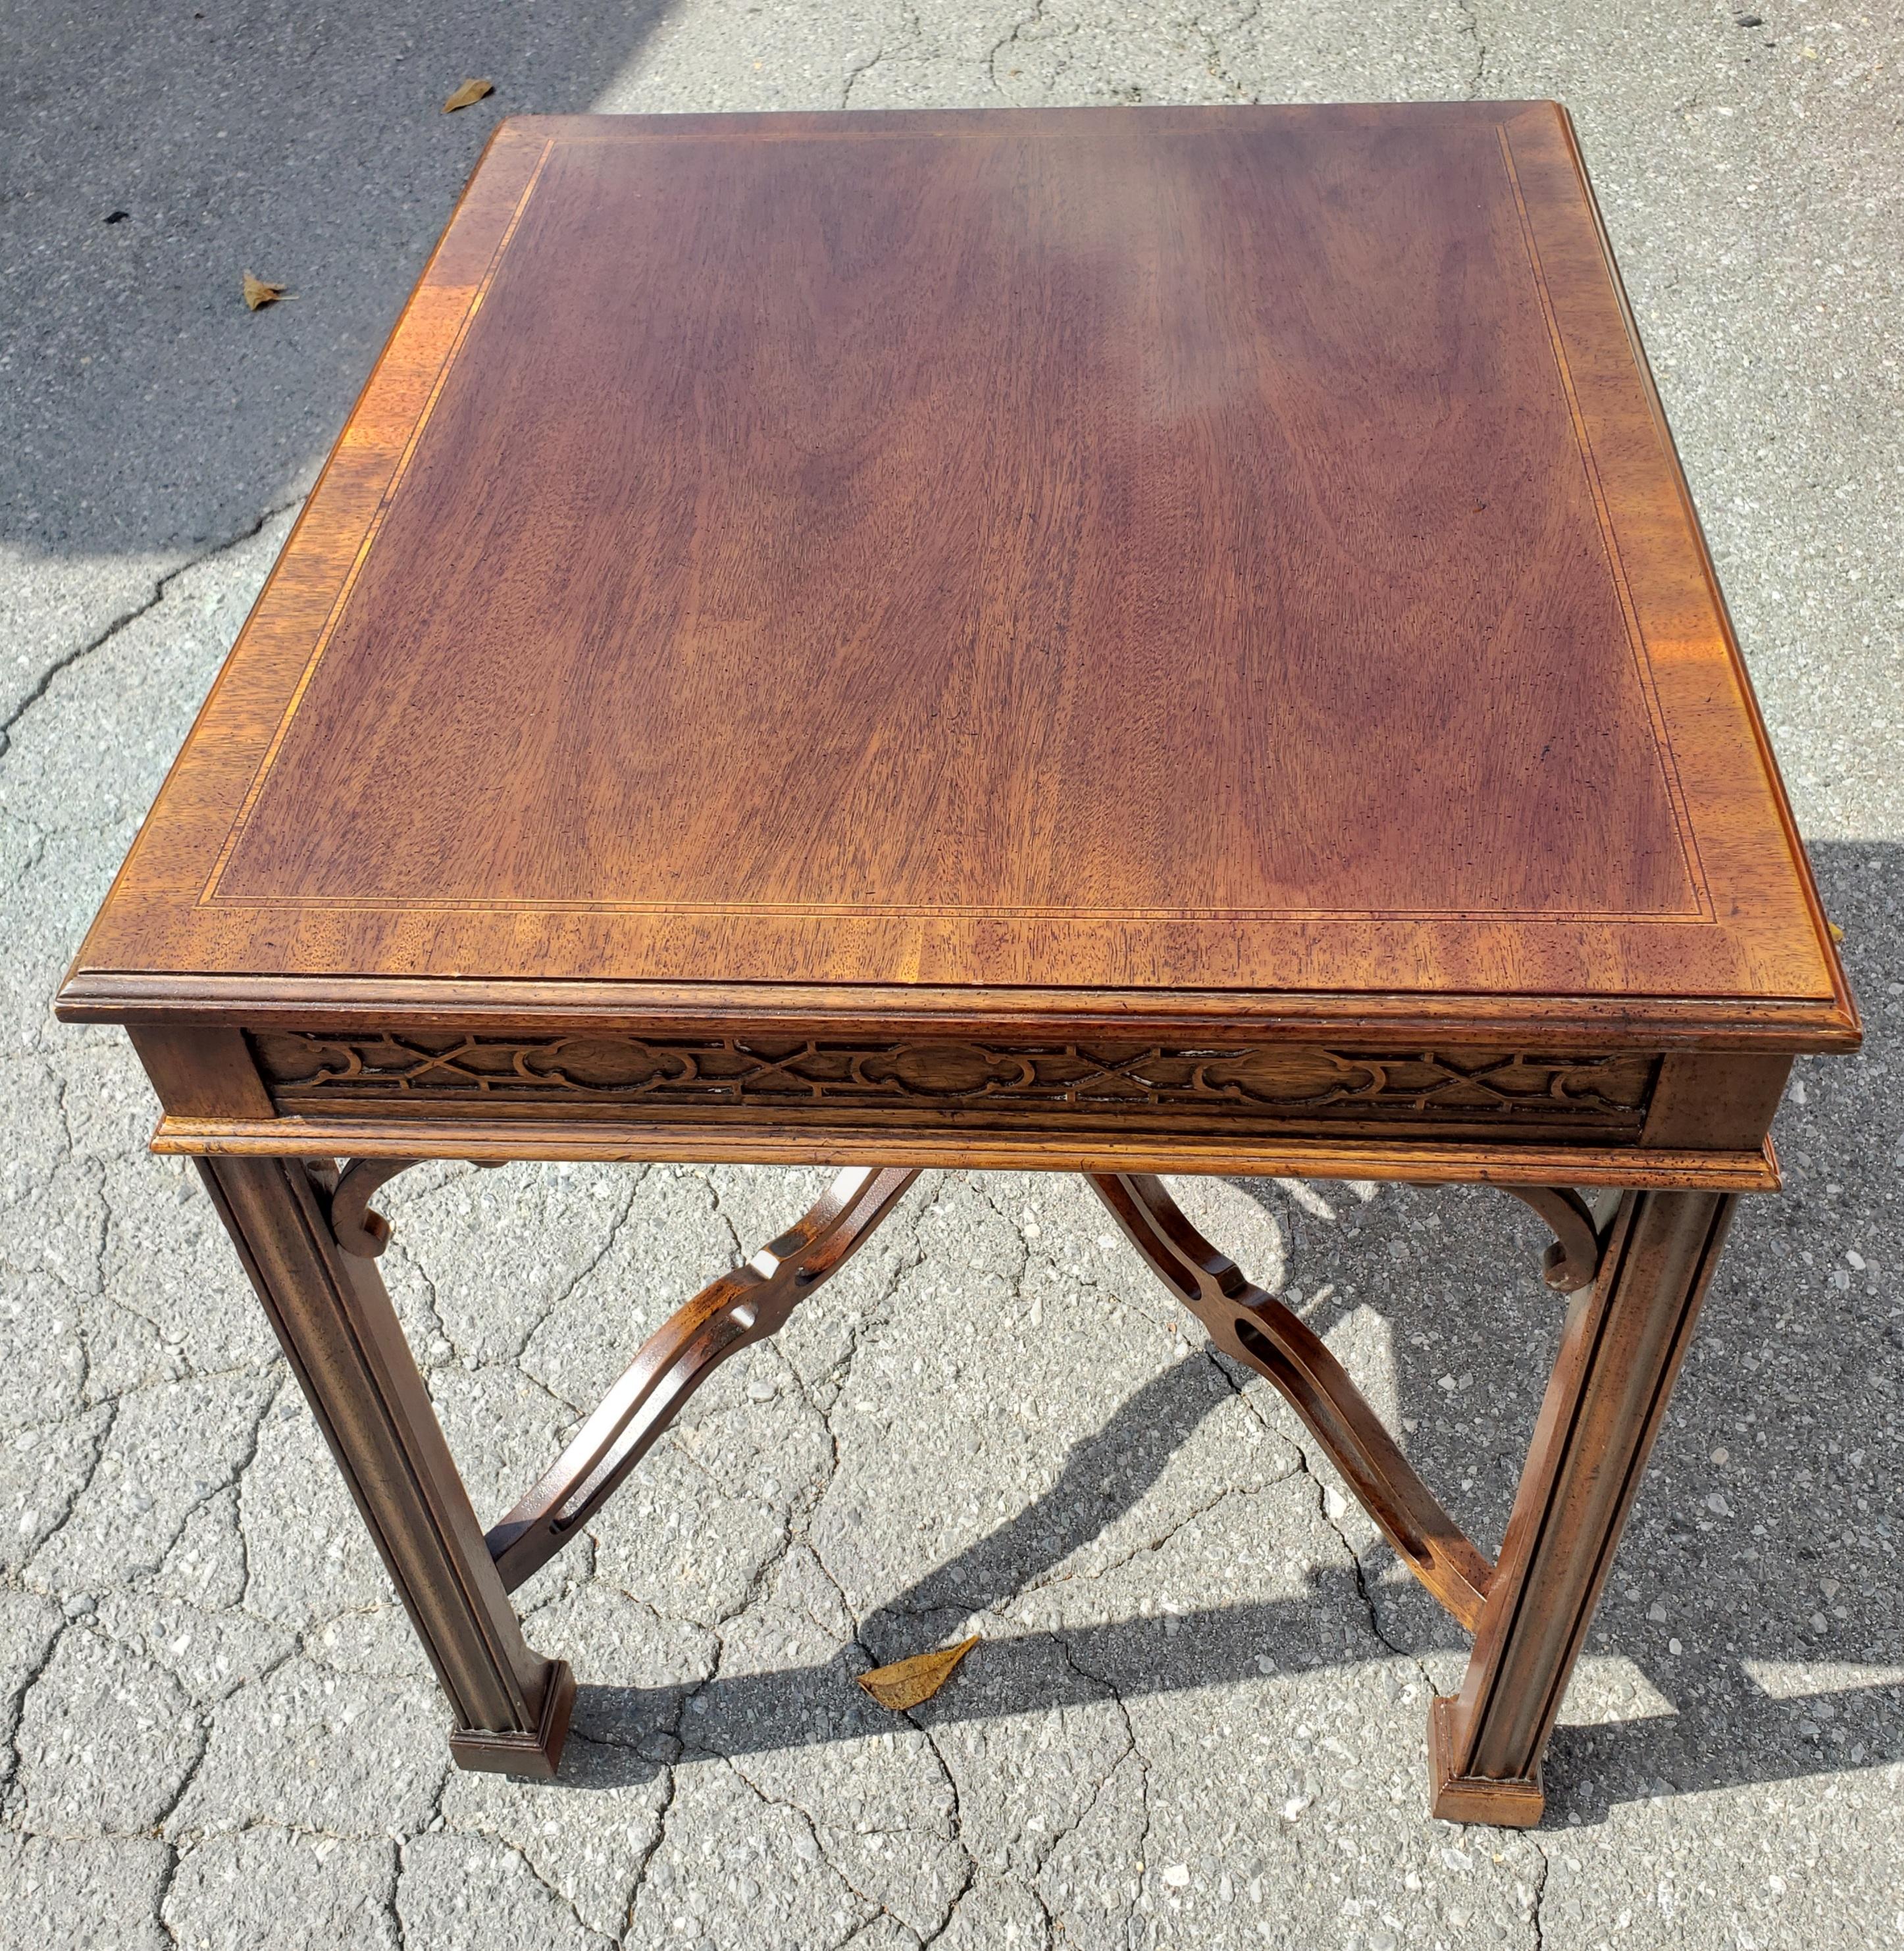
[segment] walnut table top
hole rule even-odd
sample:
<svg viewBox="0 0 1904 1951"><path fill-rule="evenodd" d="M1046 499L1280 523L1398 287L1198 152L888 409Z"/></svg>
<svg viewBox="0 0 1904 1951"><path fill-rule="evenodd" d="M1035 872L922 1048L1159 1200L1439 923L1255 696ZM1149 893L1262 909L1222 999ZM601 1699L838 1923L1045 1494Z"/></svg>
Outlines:
<svg viewBox="0 0 1904 1951"><path fill-rule="evenodd" d="M1550 104L512 120L499 128L73 968L62 1013L134 1022L155 1077L190 1071L162 1142L307 1153L376 1150L395 1119L410 1151L1201 1166L1449 1174L1438 1146L1537 1180L1566 1149L1577 1182L1771 1183L1762 1130L1790 1054L1854 1042L1856 1022L1564 114Z"/></svg>

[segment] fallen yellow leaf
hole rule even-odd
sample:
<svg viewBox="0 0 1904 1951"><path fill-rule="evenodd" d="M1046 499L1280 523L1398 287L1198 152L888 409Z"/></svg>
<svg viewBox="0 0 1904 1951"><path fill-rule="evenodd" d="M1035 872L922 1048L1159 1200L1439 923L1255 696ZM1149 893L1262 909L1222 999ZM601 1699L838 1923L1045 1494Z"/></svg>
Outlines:
<svg viewBox="0 0 1904 1951"><path fill-rule="evenodd" d="M1834 922L1827 921L1827 928L1831 938L1834 943L1841 943L1845 938L1845 932L1843 928Z"/></svg>
<svg viewBox="0 0 1904 1951"><path fill-rule="evenodd" d="M489 79L467 79L443 101L443 113L450 113L464 108L485 98L493 92L493 83Z"/></svg>
<svg viewBox="0 0 1904 1951"><path fill-rule="evenodd" d="M242 275L242 294L246 307L254 311L286 297L286 287L258 279L248 269Z"/></svg>
<svg viewBox="0 0 1904 1951"><path fill-rule="evenodd" d="M858 1676L858 1684L878 1704L895 1711L902 1711L928 1701L944 1686L961 1662L980 1640L977 1634L952 1647L924 1653L871 1671Z"/></svg>

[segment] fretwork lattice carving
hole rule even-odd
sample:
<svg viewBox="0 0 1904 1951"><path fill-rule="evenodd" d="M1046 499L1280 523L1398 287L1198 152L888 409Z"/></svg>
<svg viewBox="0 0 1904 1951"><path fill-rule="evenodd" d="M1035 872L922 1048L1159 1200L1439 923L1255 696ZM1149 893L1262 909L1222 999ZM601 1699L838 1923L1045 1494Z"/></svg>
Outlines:
<svg viewBox="0 0 1904 1951"><path fill-rule="evenodd" d="M591 1034L533 1041L470 1035L264 1033L254 1040L273 1094L287 1106L365 1097L555 1103L616 1100L682 1109L699 1106L968 1107L1021 1104L1060 1111L1111 1107L1385 1116L1454 1114L1480 1119L1638 1127L1654 1066L1647 1057L1581 1057L1495 1050L1367 1052L1284 1044L1186 1048L1075 1042L1015 1048L949 1041L871 1044L771 1035L671 1041Z"/></svg>

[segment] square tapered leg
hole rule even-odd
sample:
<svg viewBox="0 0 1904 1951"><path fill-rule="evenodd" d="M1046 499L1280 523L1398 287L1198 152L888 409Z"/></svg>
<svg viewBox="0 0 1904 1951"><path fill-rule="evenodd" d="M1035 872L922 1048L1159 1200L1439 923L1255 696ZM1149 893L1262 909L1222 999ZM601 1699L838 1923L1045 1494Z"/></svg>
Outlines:
<svg viewBox="0 0 1904 1951"><path fill-rule="evenodd" d="M1543 1813L1540 1762L1719 1256L1736 1201L1731 1195L1705 1192L1644 1192L1627 1195L1615 1220L1597 1281L1574 1300L1460 1694L1434 1702L1430 1724L1431 1811L1445 1819L1531 1827Z"/></svg>
<svg viewBox="0 0 1904 1951"><path fill-rule="evenodd" d="M454 1710L452 1749L461 1764L549 1777L558 1767L574 1690L568 1668L530 1650L373 1260L342 1250L332 1228L327 1184L301 1160L211 1157L200 1162L214 1199Z"/></svg>

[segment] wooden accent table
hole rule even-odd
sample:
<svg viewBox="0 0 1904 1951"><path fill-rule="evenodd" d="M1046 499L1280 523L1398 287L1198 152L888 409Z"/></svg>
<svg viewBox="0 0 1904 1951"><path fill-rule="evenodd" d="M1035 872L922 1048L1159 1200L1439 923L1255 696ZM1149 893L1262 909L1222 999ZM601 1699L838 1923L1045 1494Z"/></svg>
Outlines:
<svg viewBox="0 0 1904 1951"><path fill-rule="evenodd" d="M462 1764L552 1773L574 1681L526 1646L507 1594L592 1516L715 1363L772 1330L868 1235L921 1166L1077 1170L1223 1350L1280 1389L1408 1566L1476 1638L1466 1684L1431 1717L1432 1806L1452 1819L1537 1821L1542 1753L1740 1193L1777 1187L1768 1128L1793 1054L1853 1048L1859 1031L1563 111L1546 103L510 120L489 148L60 994L65 1018L126 1022L164 1108L155 1147L194 1156L451 1699ZM848 1168L813 1213L664 1326L539 1484L484 1535L374 1268L389 1229L366 1202L405 1163L429 1158L832 1161ZM1155 1173L1290 1173L1500 1185L1552 1222L1547 1281L1574 1297L1505 1543L1491 1565L1438 1503L1312 1331L1195 1234Z"/></svg>

